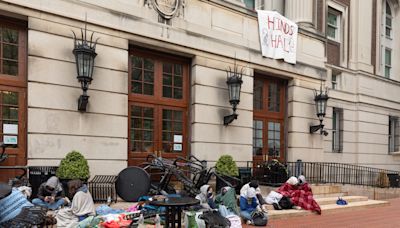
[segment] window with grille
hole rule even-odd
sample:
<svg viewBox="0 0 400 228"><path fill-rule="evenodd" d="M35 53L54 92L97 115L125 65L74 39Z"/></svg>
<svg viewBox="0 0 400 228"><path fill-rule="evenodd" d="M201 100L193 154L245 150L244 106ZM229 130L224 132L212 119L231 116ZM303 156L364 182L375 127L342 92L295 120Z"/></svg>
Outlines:
<svg viewBox="0 0 400 228"><path fill-rule="evenodd" d="M335 152L342 152L343 148L343 110L339 108L333 108L332 123L332 151Z"/></svg>
<svg viewBox="0 0 400 228"><path fill-rule="evenodd" d="M393 19L392 12L391 8L388 2L386 0L385 9L385 34L387 38L391 38L392 36L392 23Z"/></svg>
<svg viewBox="0 0 400 228"><path fill-rule="evenodd" d="M389 118L388 133L389 151L389 153L399 151L399 124L398 117L390 116Z"/></svg>
<svg viewBox="0 0 400 228"><path fill-rule="evenodd" d="M392 51L390 49L386 48L385 51L385 76L386 78L390 78L391 74L392 63L391 59L392 61Z"/></svg>

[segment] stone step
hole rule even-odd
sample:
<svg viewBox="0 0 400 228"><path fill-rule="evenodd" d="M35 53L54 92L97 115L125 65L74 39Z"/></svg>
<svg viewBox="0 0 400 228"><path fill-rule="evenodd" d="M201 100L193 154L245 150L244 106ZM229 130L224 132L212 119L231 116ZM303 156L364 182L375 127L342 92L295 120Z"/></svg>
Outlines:
<svg viewBox="0 0 400 228"><path fill-rule="evenodd" d="M320 198L316 199L316 200L321 207L323 205L336 204L338 197L326 197L324 198ZM368 201L368 197L362 196L344 196L341 198L345 200L349 203L353 202ZM269 211L274 210L274 209L273 205L268 205L266 206Z"/></svg>
<svg viewBox="0 0 400 228"><path fill-rule="evenodd" d="M368 201L363 201L351 202L347 204L349 205L337 205L335 204L321 205L322 212L323 214L330 213L340 212L350 210L355 210L368 208L389 205L389 202L385 201L371 200L366 200ZM268 211L269 218L272 219L276 219L287 218L297 216L303 216L312 214L313 212L300 209L301 210L294 209L290 209L292 210L272 210Z"/></svg>
<svg viewBox="0 0 400 228"><path fill-rule="evenodd" d="M340 185L333 185L327 184L329 185L312 184L311 187L314 195L324 194L341 193L342 191L342 186Z"/></svg>
<svg viewBox="0 0 400 228"><path fill-rule="evenodd" d="M348 193L346 192L341 192L337 193L333 193L317 194L313 194L314 198L316 199L323 198L334 197L338 198L336 197L341 197L348 196Z"/></svg>

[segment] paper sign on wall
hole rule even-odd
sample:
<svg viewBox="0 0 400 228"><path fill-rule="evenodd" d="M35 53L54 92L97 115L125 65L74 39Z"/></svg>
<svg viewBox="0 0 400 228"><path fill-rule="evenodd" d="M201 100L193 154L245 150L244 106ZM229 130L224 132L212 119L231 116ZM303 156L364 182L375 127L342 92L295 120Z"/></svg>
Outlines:
<svg viewBox="0 0 400 228"><path fill-rule="evenodd" d="M296 56L297 42L298 28L297 24L291 21L275 11L271 11L257 10L258 16L259 31L260 37L261 50L263 56L275 59L282 59L286 62L294 64L296 63Z"/></svg>
<svg viewBox="0 0 400 228"><path fill-rule="evenodd" d="M3 134L18 134L18 125L16 124L3 124Z"/></svg>
<svg viewBox="0 0 400 228"><path fill-rule="evenodd" d="M182 139L182 135L174 135L174 143L182 143L183 137Z"/></svg>
<svg viewBox="0 0 400 228"><path fill-rule="evenodd" d="M11 144L16 145L18 142L17 136L13 136L5 135L3 137L3 143L6 144Z"/></svg>
<svg viewBox="0 0 400 228"><path fill-rule="evenodd" d="M182 144L174 144L174 151L182 151Z"/></svg>

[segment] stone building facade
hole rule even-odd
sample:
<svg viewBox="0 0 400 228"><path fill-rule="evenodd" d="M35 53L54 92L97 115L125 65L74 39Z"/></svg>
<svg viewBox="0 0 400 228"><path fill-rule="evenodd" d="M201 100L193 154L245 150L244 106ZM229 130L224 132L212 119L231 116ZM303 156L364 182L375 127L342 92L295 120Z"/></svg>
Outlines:
<svg viewBox="0 0 400 228"><path fill-rule="evenodd" d="M246 161L261 160L278 156L281 161L340 162L398 170L400 163L398 120L400 109L400 35L399 0L177 0L173 1L149 0L0 0L0 9L2 32L2 73L0 77L0 89L3 97L12 97L2 103L3 112L2 135L6 135L4 124L18 124L18 147L7 149L10 156L7 164L32 165L57 165L67 152L74 150L82 152L89 161L92 174L115 174L128 165L135 165L148 154L153 153L167 157L186 156L190 154L213 163L220 155L229 154L243 166ZM298 24L297 64L261 57L257 15L255 9L275 10ZM98 39L93 80L88 90L89 102L86 113L77 111L77 100L83 91L77 80L72 31L78 35L86 20L88 32ZM231 114L226 81L226 70L235 64L244 69L240 103L237 110L238 118L227 126L223 126L223 116ZM310 125L319 124L315 109L313 89L320 89L321 83L329 89L328 107L324 121L328 136L309 132Z"/></svg>

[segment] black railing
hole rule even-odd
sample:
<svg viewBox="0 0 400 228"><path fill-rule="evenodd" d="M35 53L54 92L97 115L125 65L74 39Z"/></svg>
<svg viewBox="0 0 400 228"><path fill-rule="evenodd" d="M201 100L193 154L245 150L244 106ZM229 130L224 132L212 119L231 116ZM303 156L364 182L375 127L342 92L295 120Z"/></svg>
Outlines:
<svg viewBox="0 0 400 228"><path fill-rule="evenodd" d="M359 185L368 186L391 187L399 187L399 171L390 170L368 167L351 164L319 162L286 162L278 167L275 163L275 167L271 162L267 163L258 162L258 163L248 162L248 167L253 169L253 178L257 179L261 184L276 186L282 184L289 176L295 176L304 175L309 183L318 184L330 183Z"/></svg>

